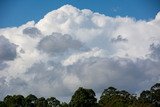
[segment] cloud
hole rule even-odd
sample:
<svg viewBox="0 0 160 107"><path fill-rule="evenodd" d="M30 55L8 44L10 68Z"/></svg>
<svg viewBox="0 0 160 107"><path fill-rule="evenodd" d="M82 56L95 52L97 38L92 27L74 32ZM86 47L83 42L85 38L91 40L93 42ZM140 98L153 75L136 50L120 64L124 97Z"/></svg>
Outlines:
<svg viewBox="0 0 160 107"><path fill-rule="evenodd" d="M87 87L92 87L97 93L104 89L105 88L110 86L114 86L120 89L125 89L131 92L136 92L142 89L148 88L150 86L157 80L159 79L160 73L158 72L159 66L159 62L155 62L151 60L147 59L146 60L138 59L135 61L132 60L127 58L92 58L94 57L90 58L85 60L86 61L82 60L68 67L68 71L71 73L72 73L78 77L81 81L81 85ZM76 68L76 72L75 70ZM95 79L96 77L96 81Z"/></svg>
<svg viewBox="0 0 160 107"><path fill-rule="evenodd" d="M135 20L134 18L126 17L112 17L93 12L87 9L80 10L70 5L65 5L58 9L50 12L44 16L41 20L36 23L32 21L18 27L4 28L0 30L0 35L5 35L0 37L0 88L1 86L0 93L1 99L8 94L22 94L26 95L32 93L38 96L46 96L44 97L54 96L59 98L70 97L77 88L81 86L94 89L96 93L100 93L109 86L114 86L121 89L125 89L133 93L146 89L155 83L160 81L159 65L160 63L159 51L160 35L160 27L158 23L160 22L159 13L154 17L156 18L149 21L141 20Z"/></svg>
<svg viewBox="0 0 160 107"><path fill-rule="evenodd" d="M58 54L61 53L65 53L66 51L73 50L83 50L83 48L85 48L81 42L77 40L74 40L71 36L66 34L64 35L63 35L59 33L53 33L52 35L48 36L45 37L41 39L39 43L37 48L40 50L42 50L42 51L47 53L51 55L54 55L58 53Z"/></svg>
<svg viewBox="0 0 160 107"><path fill-rule="evenodd" d="M8 66L5 62L8 61L12 61L17 57L17 53L16 50L17 46L13 43L10 43L10 41L8 39L1 35L0 38L0 70L2 70Z"/></svg>
<svg viewBox="0 0 160 107"><path fill-rule="evenodd" d="M0 70L2 70L7 67L9 66L5 63L3 62L0 62Z"/></svg>
<svg viewBox="0 0 160 107"><path fill-rule="evenodd" d="M77 89L80 85L81 86L94 89L97 93L101 93L105 87L106 88L110 86L114 86L120 89L124 89L130 92L138 92L143 90L144 89L148 88L158 80L159 80L160 76L159 70L160 68L159 66L160 62L155 62L151 60L147 59L146 60L140 59L136 59L136 61L126 58L108 58L104 57L102 58L97 57L93 57L77 60L79 61L72 63L74 64L66 65L64 66L58 63L52 62L54 61L49 61L46 63L38 63L34 64L31 68L28 69L28 73L26 71L27 77L31 79L26 83L33 84L30 86L38 91L36 92L41 94L39 95L48 96L67 96L71 95L73 91ZM43 84L44 87L40 86Z"/></svg>
<svg viewBox="0 0 160 107"><path fill-rule="evenodd" d="M157 45L153 43L153 44L150 45L150 48L151 52L150 56L155 59L160 60L160 44L157 44Z"/></svg>
<svg viewBox="0 0 160 107"><path fill-rule="evenodd" d="M33 38L37 37L37 36L41 35L41 31L34 27L28 27L23 30L23 34L25 34Z"/></svg>
<svg viewBox="0 0 160 107"><path fill-rule="evenodd" d="M97 48L93 48L93 49L89 51L76 54L73 54L71 55L66 59L62 61L62 65L66 66L71 65L79 61L80 60L85 60L91 57L103 57L105 53L104 51Z"/></svg>
<svg viewBox="0 0 160 107"><path fill-rule="evenodd" d="M71 90L70 90L64 85L67 85L62 83L64 82L62 82L67 72L65 72L65 69L67 69L60 64L56 63L52 61L48 61L47 63L42 62L36 63L31 66L31 68L29 68L25 74L26 74L26 78L28 78L30 79L26 82L30 84L30 87L32 87L32 90L36 90L36 93L34 93L38 96L53 96L62 97L67 96L71 94ZM43 88L42 86L43 84ZM73 89L72 90L73 92Z"/></svg>
<svg viewBox="0 0 160 107"><path fill-rule="evenodd" d="M117 38L113 38L110 40L114 43L121 42L127 42L129 40L125 38L121 38L123 37L120 35L118 35Z"/></svg>
<svg viewBox="0 0 160 107"><path fill-rule="evenodd" d="M16 49L17 46L13 43L10 43L8 39L7 40L4 36L0 36L0 61L5 61L14 60L16 57L17 56Z"/></svg>

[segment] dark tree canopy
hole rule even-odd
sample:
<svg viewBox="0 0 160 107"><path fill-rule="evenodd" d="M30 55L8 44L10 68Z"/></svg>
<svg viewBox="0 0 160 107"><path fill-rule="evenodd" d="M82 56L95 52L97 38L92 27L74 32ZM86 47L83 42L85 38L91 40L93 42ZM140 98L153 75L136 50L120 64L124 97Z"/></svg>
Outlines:
<svg viewBox="0 0 160 107"><path fill-rule="evenodd" d="M29 95L25 98L26 103L25 104L26 107L34 107L35 105L35 101L36 103L37 97L34 95L31 94Z"/></svg>
<svg viewBox="0 0 160 107"><path fill-rule="evenodd" d="M145 90L141 92L139 97L138 97L135 95L131 94L125 90L119 90L113 87L105 88L100 97L100 99L97 104L97 99L94 97L96 96L94 91L91 89L86 89L81 87L77 90L75 92L72 97L70 102L69 103L62 102L62 103L54 97L47 98L41 97L42 98L37 98L36 96L31 94L25 97L21 95L8 95L2 100L4 101L0 101L0 107L160 107L160 83L156 83L156 84L152 86L150 90Z"/></svg>
<svg viewBox="0 0 160 107"><path fill-rule="evenodd" d="M160 83L156 83L156 84L152 86L150 92L151 90L152 102L158 107L160 107Z"/></svg>
<svg viewBox="0 0 160 107"><path fill-rule="evenodd" d="M25 100L23 96L21 95L17 95L11 96L9 95L4 98L4 102L7 106L8 107L24 107L25 105Z"/></svg>
<svg viewBox="0 0 160 107"><path fill-rule="evenodd" d="M70 102L70 106L73 107L94 107L96 105L97 99L95 97L95 92L91 89L85 89L81 87L76 91L75 90L74 96L73 94L72 98Z"/></svg>
<svg viewBox="0 0 160 107"><path fill-rule="evenodd" d="M54 97L51 97L47 99L48 105L48 107L59 107L60 105L60 101L58 100Z"/></svg>
<svg viewBox="0 0 160 107"><path fill-rule="evenodd" d="M148 90L144 91L140 94L139 100L142 102L146 102L144 103L149 102L151 103L152 101L152 95L150 91Z"/></svg>

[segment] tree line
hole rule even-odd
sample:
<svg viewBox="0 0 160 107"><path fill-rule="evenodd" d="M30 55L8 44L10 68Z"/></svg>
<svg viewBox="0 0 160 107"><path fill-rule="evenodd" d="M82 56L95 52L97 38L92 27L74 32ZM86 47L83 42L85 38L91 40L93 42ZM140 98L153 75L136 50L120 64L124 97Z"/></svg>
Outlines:
<svg viewBox="0 0 160 107"><path fill-rule="evenodd" d="M95 99L96 94L95 93L92 89L86 89L82 87L78 88L73 95L69 103L61 102L57 99L55 97L51 97L46 99L44 97L38 98L34 95L31 94L26 97L25 97L22 95L8 95L2 100L4 101L0 101L0 107L160 107L160 83L157 83L151 87L150 90L145 90L141 92L139 96L134 95L124 90L119 90L113 87L109 87L103 91L98 102L96 98Z"/></svg>

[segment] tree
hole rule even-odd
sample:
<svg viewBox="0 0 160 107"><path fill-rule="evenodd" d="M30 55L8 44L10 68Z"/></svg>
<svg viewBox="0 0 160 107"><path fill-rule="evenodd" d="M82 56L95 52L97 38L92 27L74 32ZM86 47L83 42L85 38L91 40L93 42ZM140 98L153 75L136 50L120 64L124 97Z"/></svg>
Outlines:
<svg viewBox="0 0 160 107"><path fill-rule="evenodd" d="M7 106L8 107L24 107L25 105L25 101L23 96L21 95L16 95L12 96L8 95L4 98L4 102Z"/></svg>
<svg viewBox="0 0 160 107"><path fill-rule="evenodd" d="M20 107L24 107L25 105L25 100L23 96L21 95L14 95L13 98L15 101L16 106Z"/></svg>
<svg viewBox="0 0 160 107"><path fill-rule="evenodd" d="M152 86L150 92L151 90L152 99L153 104L154 103L156 107L160 107L160 83L156 83L156 84Z"/></svg>
<svg viewBox="0 0 160 107"><path fill-rule="evenodd" d="M61 107L69 107L69 106L66 102L62 102Z"/></svg>
<svg viewBox="0 0 160 107"><path fill-rule="evenodd" d="M0 101L0 107L7 107L7 105L2 101Z"/></svg>
<svg viewBox="0 0 160 107"><path fill-rule="evenodd" d="M60 101L58 100L54 97L51 97L47 99L48 106L46 107L60 107Z"/></svg>
<svg viewBox="0 0 160 107"><path fill-rule="evenodd" d="M145 103L151 103L152 101L152 96L150 91L149 90L145 90L147 91L144 91L140 94L139 101Z"/></svg>
<svg viewBox="0 0 160 107"><path fill-rule="evenodd" d="M154 101L160 102L160 83L157 83L151 87L151 91L152 95Z"/></svg>
<svg viewBox="0 0 160 107"><path fill-rule="evenodd" d="M3 101L0 101L0 107L160 107L160 83L156 83L156 84L152 86L150 90L146 90L141 93L140 92L140 97L137 99L136 95L131 94L128 92L124 90L117 90L116 88L112 87L110 87L106 89L103 91L99 101L99 103L97 103L97 99L95 97L95 92L91 89L86 89L81 87L77 90L75 92L73 95L69 104L65 103L62 103L54 97L47 98L47 101L44 97L38 98L35 96L31 94L29 95L25 98L21 95L12 95L14 96L8 95L6 96Z"/></svg>
<svg viewBox="0 0 160 107"><path fill-rule="evenodd" d="M103 107L104 106L109 105L110 102L111 104L111 99L113 99L113 96L116 96L117 90L117 89L113 87L110 87L108 88L103 91L99 101L99 105Z"/></svg>
<svg viewBox="0 0 160 107"><path fill-rule="evenodd" d="M110 88L105 89L102 94L99 101L99 105L102 107L125 107L132 106L133 104L136 100L137 99L128 92L124 90L120 91L113 87L108 87Z"/></svg>
<svg viewBox="0 0 160 107"><path fill-rule="evenodd" d="M8 107L16 107L14 98L12 96L8 95L4 98L4 102L7 106Z"/></svg>
<svg viewBox="0 0 160 107"><path fill-rule="evenodd" d="M44 97L40 97L42 98L37 99L35 103L36 107L47 107L47 102Z"/></svg>
<svg viewBox="0 0 160 107"><path fill-rule="evenodd" d="M26 101L25 107L35 107L35 103L37 99L38 98L34 95L31 94L29 95L25 98L25 103Z"/></svg>
<svg viewBox="0 0 160 107"><path fill-rule="evenodd" d="M85 89L81 87L79 89L75 91L74 95L72 97L69 105L71 106L69 107L94 107L97 105L96 101L97 103L97 99L95 97L95 92L91 89Z"/></svg>

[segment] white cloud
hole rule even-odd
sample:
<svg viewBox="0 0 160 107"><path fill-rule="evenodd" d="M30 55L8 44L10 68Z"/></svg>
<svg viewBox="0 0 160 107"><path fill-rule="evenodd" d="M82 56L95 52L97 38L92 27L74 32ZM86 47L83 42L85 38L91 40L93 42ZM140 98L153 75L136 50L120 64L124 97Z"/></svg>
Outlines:
<svg viewBox="0 0 160 107"><path fill-rule="evenodd" d="M5 61L14 60L16 57L17 56L16 49L17 46L13 43L10 43L8 39L7 40L4 36L0 36L0 61Z"/></svg>
<svg viewBox="0 0 160 107"><path fill-rule="evenodd" d="M39 43L37 48L42 51L47 53L51 55L62 54L66 52L67 51L72 50L86 50L87 48L85 49L85 48L81 42L77 40L74 40L71 36L66 34L64 35L63 35L60 33L53 33L52 35L48 36L45 37L41 39Z"/></svg>
<svg viewBox="0 0 160 107"><path fill-rule="evenodd" d="M42 19L38 22L31 21L23 25L18 27L6 28L0 29L0 35L2 35L3 39L0 38L0 61L0 80L1 94L1 98L8 94L27 94L32 93L38 96L44 96L46 97L51 96L60 97L71 96L75 89L81 86L92 88L98 93L100 93L107 86L113 85L119 88L127 89L132 92L136 92L149 87L155 83L160 81L159 65L160 63L159 52L160 36L160 28L159 24L160 20L160 13L153 19L149 21L141 20L135 20L134 18L126 17L115 17L115 18L92 12L91 10L86 9L80 10L70 5L66 5L58 9L50 12ZM11 59L13 61L7 61Z"/></svg>
<svg viewBox="0 0 160 107"><path fill-rule="evenodd" d="M101 57L105 56L105 52L104 51L97 48L93 48L91 51L85 52L80 53L71 55L66 59L62 61L62 65L66 66L71 65L79 61L80 60L86 60L87 58L94 57Z"/></svg>
<svg viewBox="0 0 160 107"><path fill-rule="evenodd" d="M37 28L33 27L28 27L23 30L23 34L25 34L33 38L38 36L41 35L40 29L39 31Z"/></svg>

